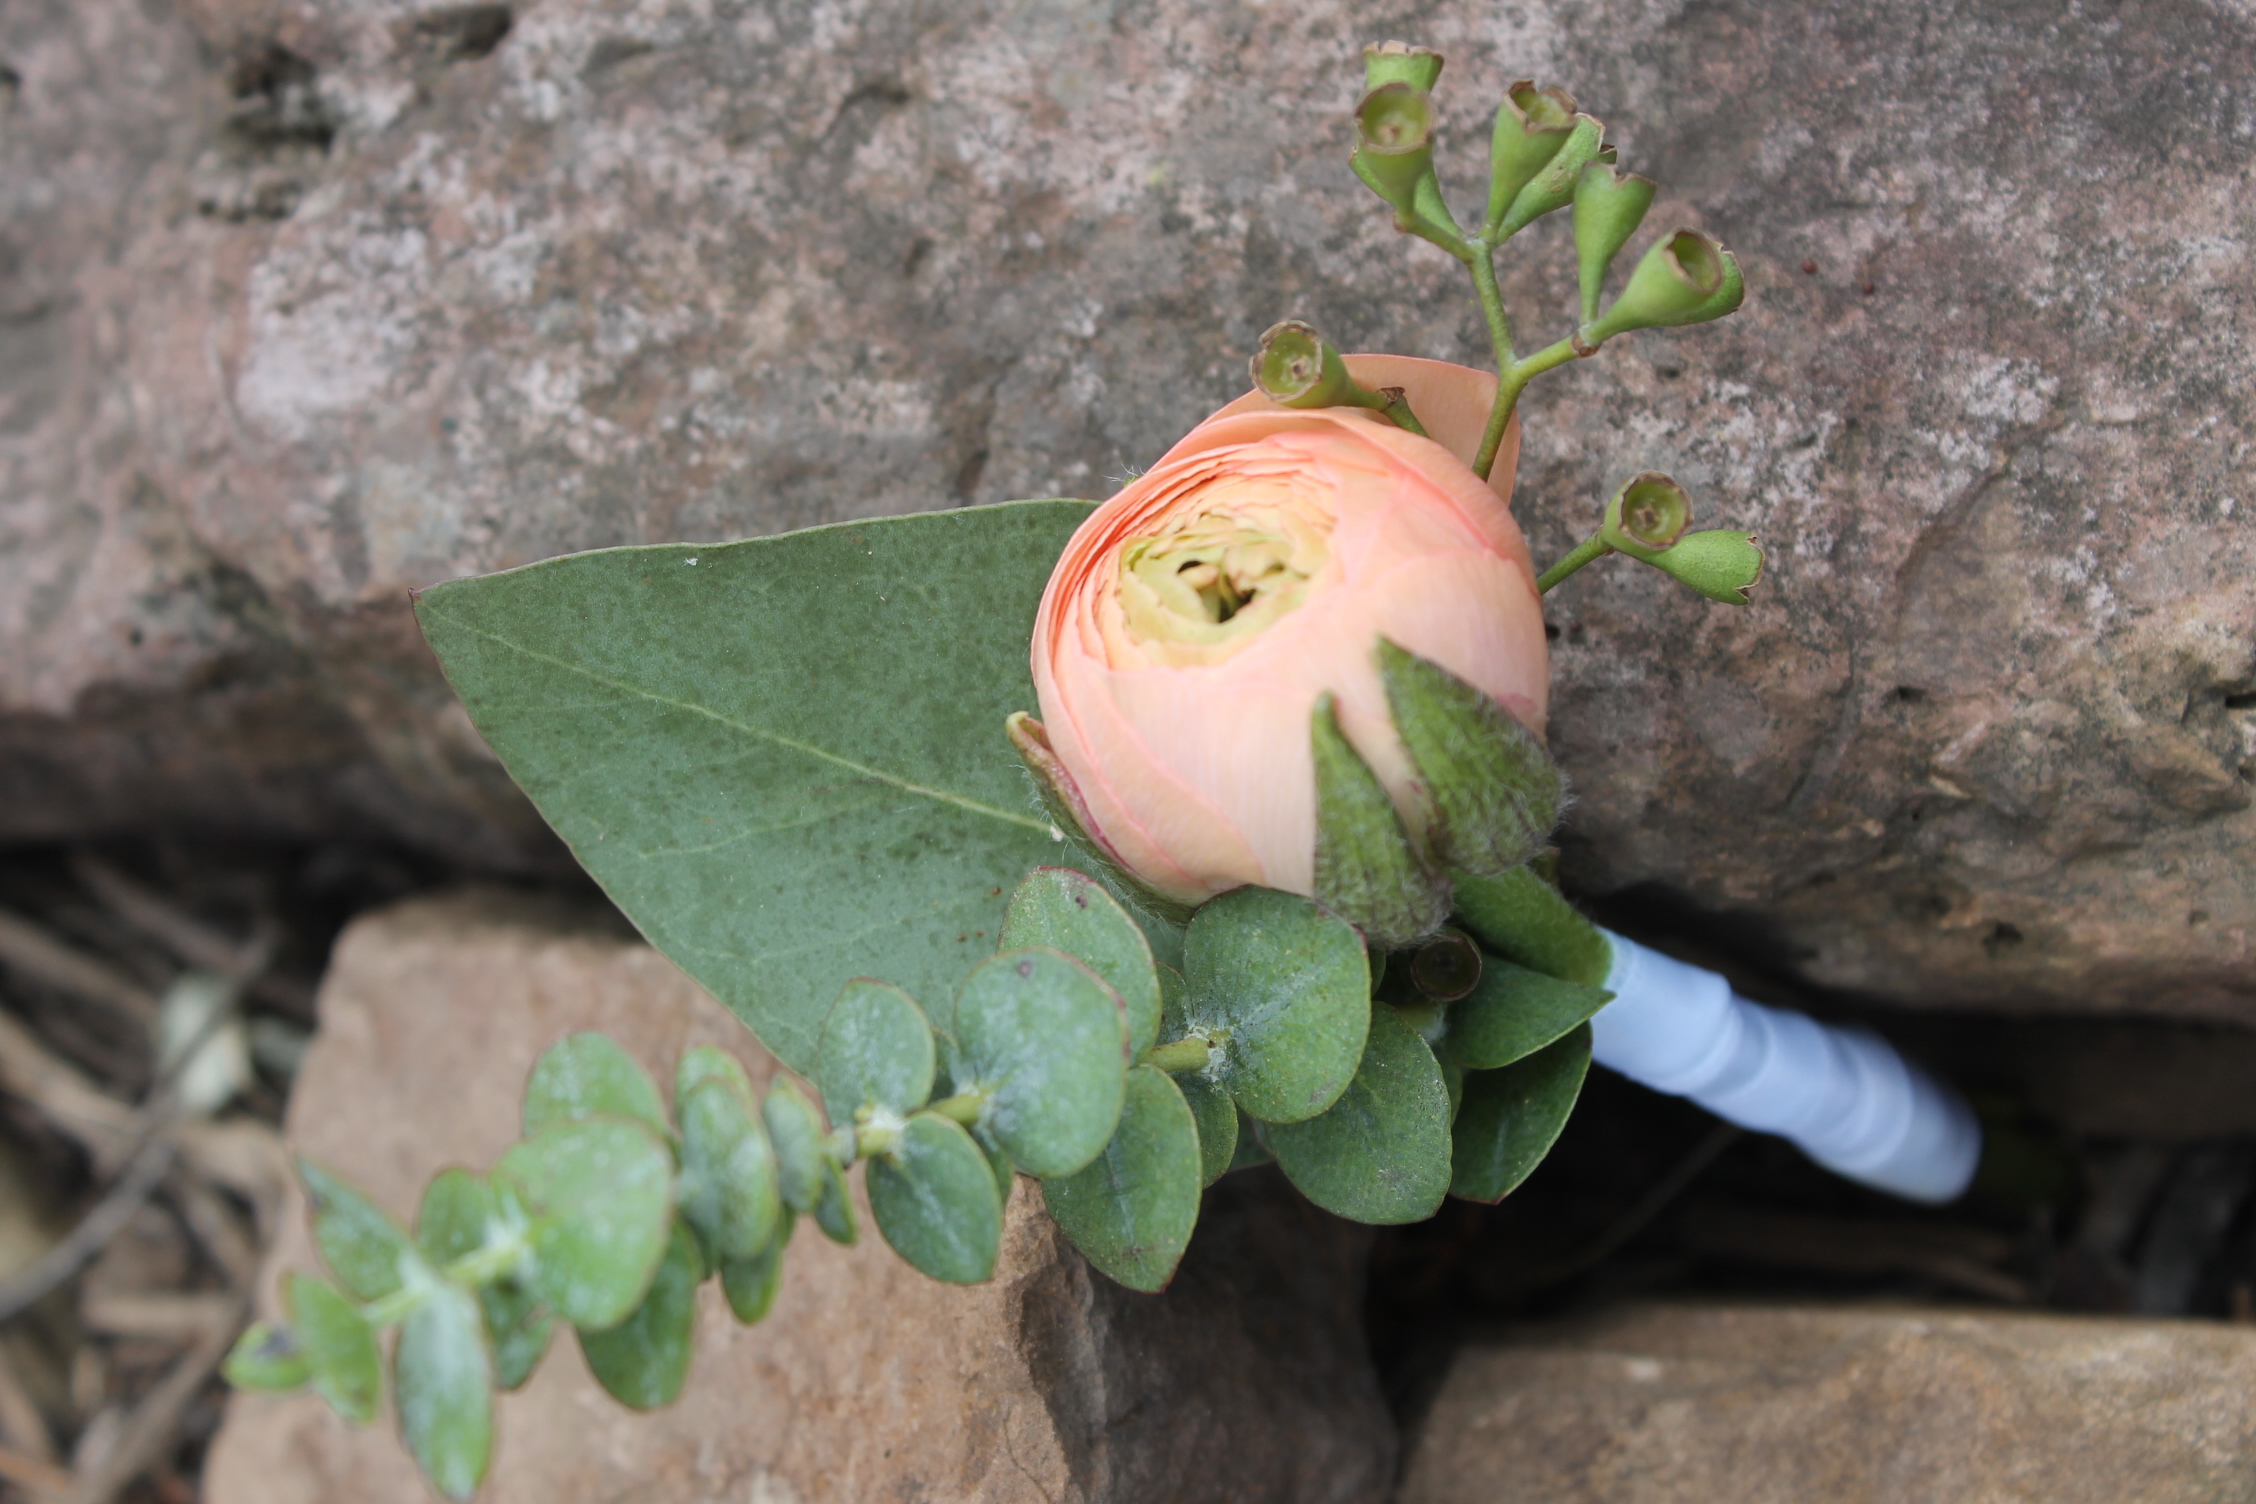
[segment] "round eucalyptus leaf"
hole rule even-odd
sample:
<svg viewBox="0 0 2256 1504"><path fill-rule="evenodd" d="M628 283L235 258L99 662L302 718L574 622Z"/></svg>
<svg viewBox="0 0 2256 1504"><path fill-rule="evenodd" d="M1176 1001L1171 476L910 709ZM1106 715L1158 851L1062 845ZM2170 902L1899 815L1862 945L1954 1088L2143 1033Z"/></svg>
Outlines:
<svg viewBox="0 0 2256 1504"><path fill-rule="evenodd" d="M755 1103L758 1098L741 1063L726 1051L712 1045L699 1045L685 1051L677 1065L673 1088L675 1101L679 1101L699 1086L711 1082L723 1083L739 1093L747 1103Z"/></svg>
<svg viewBox="0 0 2256 1504"><path fill-rule="evenodd" d="M1114 990L1084 964L1052 949L1031 948L1002 951L971 972L957 998L954 1030L962 1073L956 1089L985 1095L981 1123L1020 1168L1042 1179L1071 1174L1094 1159L1110 1138L1121 1109L1128 1058L1128 1036L1122 1004Z"/></svg>
<svg viewBox="0 0 2256 1504"><path fill-rule="evenodd" d="M1127 1288L1156 1293L1166 1286L1187 1247L1198 1217L1204 1177L1199 1126L1175 1079L1152 1066L1137 1066L1128 1073L1125 1102L1117 1129L1101 1154L1076 1174L1043 1182L1044 1202L1055 1223L1094 1266Z"/></svg>
<svg viewBox="0 0 2256 1504"><path fill-rule="evenodd" d="M1275 1157L1264 1139L1264 1125L1240 1112L1237 1145L1228 1169L1233 1172L1272 1163Z"/></svg>
<svg viewBox="0 0 2256 1504"><path fill-rule="evenodd" d="M1453 1171L1449 1192L1464 1199L1494 1203L1520 1185L1549 1152L1572 1112L1590 1063L1591 1029L1583 1023L1558 1040L1502 1069L1469 1072L1465 1077L1463 1101L1453 1129Z"/></svg>
<svg viewBox="0 0 2256 1504"><path fill-rule="evenodd" d="M681 1124L682 1166L679 1193L681 1212L721 1261L749 1257L771 1241L782 1211L777 1161L748 1090L724 1077L701 1080L676 1099Z"/></svg>
<svg viewBox="0 0 2256 1504"><path fill-rule="evenodd" d="M740 1323L748 1325L761 1321L771 1311L780 1286L784 1263L784 1255L791 1229L792 1214L785 1211L779 1234L769 1245L750 1258L722 1262L719 1271L721 1286L732 1312Z"/></svg>
<svg viewBox="0 0 2256 1504"><path fill-rule="evenodd" d="M639 1122L601 1118L563 1123L512 1146L495 1166L494 1179L514 1192L528 1216L532 1261L524 1280L532 1292L572 1325L599 1330L621 1321L640 1303L667 1247L674 1211L672 1155L664 1142Z"/></svg>
<svg viewBox="0 0 2256 1504"><path fill-rule="evenodd" d="M392 1294L401 1287L405 1270L421 1262L418 1251L407 1233L349 1183L311 1161L300 1158L297 1166L308 1196L313 1235L321 1255L344 1289L358 1301L373 1301Z"/></svg>
<svg viewBox="0 0 2256 1504"><path fill-rule="evenodd" d="M1288 1178L1315 1204L1352 1220L1379 1225L1420 1221L1437 1210L1451 1183L1449 1097L1439 1064L1425 1041L1386 1004L1372 1007L1367 1046L1350 1085L1324 1115L1297 1123L1267 1125L1264 1136Z"/></svg>
<svg viewBox="0 0 2256 1504"><path fill-rule="evenodd" d="M812 1218L819 1229L833 1242L845 1246L853 1246L858 1240L858 1215L841 1166L836 1161L826 1157L823 1163L822 1189L812 1213Z"/></svg>
<svg viewBox="0 0 2256 1504"><path fill-rule="evenodd" d="M873 1109L906 1115L929 1101L937 1064L933 1032L920 1006L902 989L862 977L847 982L825 1022L816 1071L828 1117L836 1126L859 1125Z"/></svg>
<svg viewBox="0 0 2256 1504"><path fill-rule="evenodd" d="M795 1213L812 1213L823 1193L826 1131L814 1104L792 1079L779 1075L771 1082L761 1111L778 1167L778 1191L783 1204Z"/></svg>
<svg viewBox="0 0 2256 1504"><path fill-rule="evenodd" d="M1263 1121L1287 1124L1325 1112L1346 1088L1362 1057L1371 1009L1370 971L1362 938L1349 923L1305 897L1249 886L1223 894L1197 910L1186 933L1186 985L1182 1011L1183 1027L1220 1045L1224 1054L1215 1074L1249 1115Z"/></svg>
<svg viewBox="0 0 2256 1504"><path fill-rule="evenodd" d="M640 1121L664 1138L671 1134L661 1093L647 1071L607 1034L590 1031L571 1035L550 1047L541 1057L528 1080L523 1107L523 1132L529 1139L558 1124L594 1117L617 1117Z"/></svg>
<svg viewBox="0 0 2256 1504"><path fill-rule="evenodd" d="M999 1196L1006 1208L1015 1185L1016 1169L1008 1155L984 1128L976 1127L971 1130L975 1141L987 1157L996 1181Z"/></svg>
<svg viewBox="0 0 2256 1504"><path fill-rule="evenodd" d="M289 1393L306 1386L311 1378L311 1368L289 1329L260 1320L245 1330L231 1349L222 1369L223 1378L234 1388L255 1393Z"/></svg>
<svg viewBox="0 0 2256 1504"><path fill-rule="evenodd" d="M403 1322L393 1358L395 1401L404 1441L435 1490L452 1501L470 1500L486 1474L493 1444L493 1380L479 1305L467 1289L445 1281L436 1283Z"/></svg>
<svg viewBox="0 0 2256 1504"><path fill-rule="evenodd" d="M1193 1116L1202 1158L1201 1184L1210 1185L1231 1168L1239 1147L1239 1110L1227 1091L1202 1073L1186 1073L1173 1078Z"/></svg>
<svg viewBox="0 0 2256 1504"><path fill-rule="evenodd" d="M376 1415L380 1395L381 1373L375 1332L351 1302L323 1281L293 1272L285 1277L281 1300L289 1328L313 1389L342 1419L362 1425Z"/></svg>
<svg viewBox="0 0 2256 1504"><path fill-rule="evenodd" d="M960 1125L935 1113L921 1112L908 1119L894 1148L868 1162L867 1188L875 1221L886 1242L904 1259L931 1278L962 1284L980 1283L991 1276L1000 1247L1002 1208L994 1174L985 1154Z"/></svg>
<svg viewBox="0 0 2256 1504"><path fill-rule="evenodd" d="M697 1289L706 1272L694 1235L684 1223L676 1222L661 1264L643 1300L625 1320L601 1331L581 1330L576 1334L588 1367L607 1392L631 1408L648 1411L669 1404L679 1395L691 1361Z"/></svg>
<svg viewBox="0 0 2256 1504"><path fill-rule="evenodd" d="M1047 947L1078 959L1113 988L1122 1001L1128 1020L1131 1057L1139 1055L1156 1041L1161 1009L1160 982L1149 943L1141 927L1097 879L1065 867L1044 867L1033 870L1014 892L1000 930L1000 949Z"/></svg>
<svg viewBox="0 0 2256 1504"><path fill-rule="evenodd" d="M1441 1053L1470 1070L1498 1069L1525 1057L1571 1032L1611 1000L1613 995L1604 989L1561 979L1489 957L1473 990L1450 1007Z"/></svg>
<svg viewBox="0 0 2256 1504"><path fill-rule="evenodd" d="M466 1170L452 1167L433 1179L426 1189L417 1221L417 1242L429 1260L440 1268L485 1246L489 1225L498 1216L498 1198L488 1181ZM523 1283L521 1274L513 1272L480 1284L475 1289L493 1354L495 1380L502 1389L516 1389L527 1379L545 1352L552 1333L553 1317Z"/></svg>

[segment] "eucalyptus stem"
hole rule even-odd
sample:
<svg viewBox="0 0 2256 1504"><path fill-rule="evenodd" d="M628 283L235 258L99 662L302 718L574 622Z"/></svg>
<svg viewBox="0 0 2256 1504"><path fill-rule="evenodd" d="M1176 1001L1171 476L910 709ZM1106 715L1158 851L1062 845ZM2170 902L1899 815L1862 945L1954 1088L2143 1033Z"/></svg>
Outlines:
<svg viewBox="0 0 2256 1504"><path fill-rule="evenodd" d="M1547 593L1557 584L1584 566L1615 551L1604 539L1603 534L1594 534L1540 575L1537 582L1539 593Z"/></svg>
<svg viewBox="0 0 2256 1504"><path fill-rule="evenodd" d="M987 1092L974 1090L960 1093L929 1103L924 1109L948 1118L967 1128L974 1126L978 1121L989 1096Z"/></svg>
<svg viewBox="0 0 2256 1504"><path fill-rule="evenodd" d="M1201 1036L1193 1035L1153 1047L1145 1052L1140 1062L1170 1073L1187 1073L1205 1069L1211 1060L1211 1042Z"/></svg>

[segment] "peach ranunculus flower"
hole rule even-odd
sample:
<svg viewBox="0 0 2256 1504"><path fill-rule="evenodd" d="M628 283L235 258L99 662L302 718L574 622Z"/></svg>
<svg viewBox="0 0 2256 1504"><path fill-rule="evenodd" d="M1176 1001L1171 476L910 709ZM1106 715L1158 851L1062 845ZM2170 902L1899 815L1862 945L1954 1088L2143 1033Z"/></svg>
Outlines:
<svg viewBox="0 0 2256 1504"><path fill-rule="evenodd" d="M1431 439L1415 436L1360 408L1284 409L1255 391L1216 412L1086 520L1068 543L1045 592L1036 625L1031 662L1046 737L1088 834L1137 880L1185 905L1249 883L1313 896L1318 815L1310 720L1321 695L1334 694L1340 730L1380 780L1415 839L1428 819L1413 765L1395 731L1374 651L1382 636L1479 688L1540 738L1547 705L1547 639L1529 551L1507 505L1519 446L1516 419L1487 483L1470 469L1496 378L1468 368L1403 356L1346 356L1349 371L1367 388L1401 387Z"/></svg>

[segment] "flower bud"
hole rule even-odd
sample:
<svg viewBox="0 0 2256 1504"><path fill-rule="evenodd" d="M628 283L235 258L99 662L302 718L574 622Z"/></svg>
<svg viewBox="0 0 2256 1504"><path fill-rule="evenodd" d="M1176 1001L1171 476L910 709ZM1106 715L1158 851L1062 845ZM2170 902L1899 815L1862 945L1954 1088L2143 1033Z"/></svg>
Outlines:
<svg viewBox="0 0 2256 1504"><path fill-rule="evenodd" d="M1523 187L1548 164L1568 140L1578 119L1574 98L1557 86L1538 90L1531 79L1514 82L1499 108L1492 136L1490 195L1486 229L1493 234Z"/></svg>
<svg viewBox="0 0 2256 1504"><path fill-rule="evenodd" d="M1578 338L1593 347L1620 333L1648 327L1672 327L1712 320L1736 311L1743 299L1743 280L1735 258L1710 238L1687 228L1654 245L1640 261L1622 294L1600 318L1580 329Z"/></svg>
<svg viewBox="0 0 2256 1504"><path fill-rule="evenodd" d="M1668 475L1650 472L1638 475L1618 489L1608 503L1600 533L1606 543L1618 551L1650 563L1678 543L1692 519L1689 494Z"/></svg>
<svg viewBox="0 0 2256 1504"><path fill-rule="evenodd" d="M1687 534L1672 547L1648 561L1708 598L1725 604L1744 605L1749 600L1746 591L1758 581L1765 559L1752 533L1724 530L1711 530Z"/></svg>
<svg viewBox="0 0 2256 1504"><path fill-rule="evenodd" d="M1470 471L1495 385L1492 375L1424 360L1346 355L1347 372L1364 388L1402 388L1434 437L1418 437L1361 408L1286 409L1254 392L1210 418L1082 524L1062 554L1038 613L1031 660L1045 734L1035 751L1053 766L1061 806L1112 862L1145 888L1187 906L1248 883L1319 898L1386 943L1416 938L1442 917L1435 829L1471 827L1460 803L1431 796L1438 779L1417 760L1435 740L1420 703L1401 716L1381 665L1382 641L1425 663L1529 743L1540 736L1548 678L1541 610L1524 544L1506 506L1515 434L1488 483Z"/></svg>
<svg viewBox="0 0 2256 1504"><path fill-rule="evenodd" d="M1431 95L1407 82L1395 81L1375 87L1364 95L1356 110L1358 143L1350 162L1359 177L1395 210L1398 227L1408 229L1417 216L1417 189L1432 167L1433 120Z"/></svg>
<svg viewBox="0 0 2256 1504"><path fill-rule="evenodd" d="M1496 229L1500 238L1510 236L1535 220L1572 202L1579 173L1593 159L1613 160L1602 146L1603 124L1592 117L1577 114L1565 140L1513 198Z"/></svg>
<svg viewBox="0 0 2256 1504"><path fill-rule="evenodd" d="M1397 41L1365 45L1363 51L1366 67L1366 89L1376 89L1385 84L1403 82L1418 90L1429 92L1434 88L1444 64L1443 55L1433 49Z"/></svg>
<svg viewBox="0 0 2256 1504"><path fill-rule="evenodd" d="M1606 271L1646 215L1658 187L1652 180L1636 175L1622 175L1609 163L1595 160L1585 165L1576 179L1573 202L1573 227L1579 265L1582 324L1595 322Z"/></svg>

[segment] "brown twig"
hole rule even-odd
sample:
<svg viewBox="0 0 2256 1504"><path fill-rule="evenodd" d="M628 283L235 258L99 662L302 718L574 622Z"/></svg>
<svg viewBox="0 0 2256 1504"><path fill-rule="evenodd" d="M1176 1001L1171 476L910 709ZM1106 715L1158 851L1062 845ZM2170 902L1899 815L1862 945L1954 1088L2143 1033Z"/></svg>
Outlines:
<svg viewBox="0 0 2256 1504"><path fill-rule="evenodd" d="M269 969L280 942L280 925L266 917L248 938L238 941L92 853L80 849L69 860L73 876L119 919L144 933L189 967L214 972L233 981L251 996L292 1014L310 1017L313 1003L306 988L272 975Z"/></svg>
<svg viewBox="0 0 2256 1504"><path fill-rule="evenodd" d="M52 1462L57 1454L47 1419L17 1373L14 1357L5 1345L0 1345L0 1431L18 1451L44 1462Z"/></svg>
<svg viewBox="0 0 2256 1504"><path fill-rule="evenodd" d="M0 909L0 960L45 984L111 1007L145 1024L154 1023L159 1001L150 990L118 970L58 940L44 927L14 913Z"/></svg>
<svg viewBox="0 0 2256 1504"><path fill-rule="evenodd" d="M248 1291L236 1293L226 1319L205 1334L160 1380L126 1421L115 1442L97 1464L89 1468L68 1497L69 1504L108 1504L136 1477L160 1460L174 1441L181 1416L225 1356L248 1316Z"/></svg>
<svg viewBox="0 0 2256 1504"><path fill-rule="evenodd" d="M101 1168L110 1168L130 1154L142 1128L138 1113L105 1092L75 1066L50 1051L30 1031L4 1012L0 1012L0 1088L38 1108L58 1129L81 1144Z"/></svg>
<svg viewBox="0 0 2256 1504"><path fill-rule="evenodd" d="M41 1494L59 1498L68 1498L76 1483L75 1475L57 1464L6 1448L0 1448L0 1477Z"/></svg>
<svg viewBox="0 0 2256 1504"><path fill-rule="evenodd" d="M72 1231L40 1257L0 1285L0 1321L8 1320L42 1299L96 1255L124 1228L173 1165L175 1148L168 1136L153 1133L135 1154L124 1172Z"/></svg>

